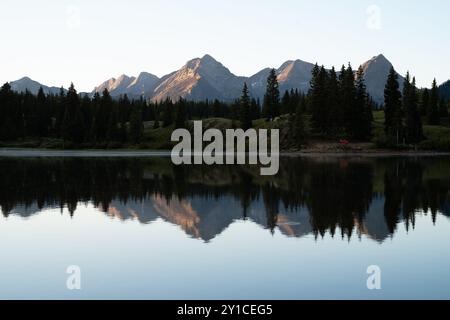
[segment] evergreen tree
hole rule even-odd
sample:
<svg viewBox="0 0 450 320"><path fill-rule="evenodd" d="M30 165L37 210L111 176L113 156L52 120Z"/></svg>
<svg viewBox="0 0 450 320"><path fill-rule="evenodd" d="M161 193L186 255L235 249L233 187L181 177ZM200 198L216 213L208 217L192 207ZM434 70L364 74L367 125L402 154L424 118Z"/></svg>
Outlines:
<svg viewBox="0 0 450 320"><path fill-rule="evenodd" d="M130 122L128 136L132 144L138 144L142 141L143 137L143 132L142 111L139 105L133 105L130 117Z"/></svg>
<svg viewBox="0 0 450 320"><path fill-rule="evenodd" d="M289 105L289 114L293 115L296 111L296 109L300 101L300 94L298 89L293 90L292 88L291 91L290 95L291 97Z"/></svg>
<svg viewBox="0 0 450 320"><path fill-rule="evenodd" d="M84 139L85 141L89 141L91 137L90 136L92 126L93 118L93 107L91 103L92 101L87 94L84 94L82 98L81 99L81 111L85 128Z"/></svg>
<svg viewBox="0 0 450 320"><path fill-rule="evenodd" d="M13 122L10 117L6 117L3 125L1 126L0 131L0 140L3 141L14 141L19 135L15 127Z"/></svg>
<svg viewBox="0 0 450 320"><path fill-rule="evenodd" d="M41 137L48 136L49 130L51 117L51 113L49 109L49 104L47 103L47 99L42 87L40 87L37 96L36 100L37 122L37 134Z"/></svg>
<svg viewBox="0 0 450 320"><path fill-rule="evenodd" d="M119 101L119 111L118 113L120 126L119 129L119 140L124 143L127 139L127 124L131 108L131 103L127 95L125 94Z"/></svg>
<svg viewBox="0 0 450 320"><path fill-rule="evenodd" d="M340 107L340 99L339 84L337 74L334 67L330 70L326 88L326 106L328 110L328 117L325 130L328 136L337 136L341 132L342 128L342 113Z"/></svg>
<svg viewBox="0 0 450 320"><path fill-rule="evenodd" d="M173 104L169 97L167 98L165 102L162 104L163 110L163 127L167 127L171 125L173 122L173 117L172 113L173 109Z"/></svg>
<svg viewBox="0 0 450 320"><path fill-rule="evenodd" d="M119 115L118 110L116 106L113 106L110 111L109 120L108 124L107 135L106 137L109 142L117 142L121 140L121 134L119 126Z"/></svg>
<svg viewBox="0 0 450 320"><path fill-rule="evenodd" d="M443 96L440 100L439 109L440 116L441 118L445 118L449 117L448 108L447 104L444 97Z"/></svg>
<svg viewBox="0 0 450 320"><path fill-rule="evenodd" d="M72 83L69 89L65 98L65 113L62 124L61 129L61 135L65 141L70 141L75 143L79 143L83 142L84 136L84 124L82 115L80 107L80 102L79 97Z"/></svg>
<svg viewBox="0 0 450 320"><path fill-rule="evenodd" d="M405 79L403 91L403 97L402 102L406 117L406 136L408 143L415 144L419 142L423 139L423 131L421 117L418 105L417 89L416 86L415 79L414 77L411 83L410 79L410 75L408 71Z"/></svg>
<svg viewBox="0 0 450 320"><path fill-rule="evenodd" d="M439 96L437 84L436 79L434 79L432 85L431 91L430 92L429 105L428 112L427 116L429 125L439 125L440 123L439 110L438 102L439 104Z"/></svg>
<svg viewBox="0 0 450 320"><path fill-rule="evenodd" d="M253 98L251 100L250 111L252 121L253 120L259 119L261 115L261 109L259 101L259 99L257 100Z"/></svg>
<svg viewBox="0 0 450 320"><path fill-rule="evenodd" d="M64 88L61 87L58 95L55 102L55 113L56 115L54 132L57 137L61 137L61 129L64 117L66 111L65 98L66 96Z"/></svg>
<svg viewBox="0 0 450 320"><path fill-rule="evenodd" d="M326 133L328 130L329 110L327 107L327 95L326 88L328 81L328 76L326 71L323 66L319 68L316 63L312 71L312 78L310 84L310 90L309 92L311 104L312 119L312 124L316 131L322 133Z"/></svg>
<svg viewBox="0 0 450 320"><path fill-rule="evenodd" d="M16 125L14 114L15 102L14 92L13 92L9 83L5 83L0 90L0 140L4 141L8 141L15 140L19 135Z"/></svg>
<svg viewBox="0 0 450 320"><path fill-rule="evenodd" d="M100 118L100 108L101 98L98 92L95 92L93 98L91 102L92 111L92 117L90 129L89 133L90 141L95 142L97 141L98 131L97 125L99 124Z"/></svg>
<svg viewBox="0 0 450 320"><path fill-rule="evenodd" d="M28 136L37 137L39 134L39 125L38 112L36 104L36 99L27 88L22 96L22 105L21 107L24 119L24 126L23 135Z"/></svg>
<svg viewBox="0 0 450 320"><path fill-rule="evenodd" d="M206 99L205 104L205 105L201 110L202 114L201 115L202 120L204 118L208 118L209 116L210 104L209 99Z"/></svg>
<svg viewBox="0 0 450 320"><path fill-rule="evenodd" d="M241 126L243 130L246 130L252 127L251 111L250 109L251 105L250 104L250 100L248 88L246 83L244 83L242 94L240 98L240 120Z"/></svg>
<svg viewBox="0 0 450 320"><path fill-rule="evenodd" d="M176 129L181 128L186 128L187 115L186 114L186 104L184 100L185 99L180 98L176 105L175 123L175 127Z"/></svg>
<svg viewBox="0 0 450 320"><path fill-rule="evenodd" d="M215 99L212 106L213 110L213 115L216 119L217 118L222 116L222 110L220 101L217 99Z"/></svg>
<svg viewBox="0 0 450 320"><path fill-rule="evenodd" d="M358 125L357 123L360 118L360 115L358 111L356 111L356 92L354 75L353 70L350 63L347 68L343 66L341 71L340 78L341 105L342 113L343 120L342 120L346 133L351 136L355 136L356 129Z"/></svg>
<svg viewBox="0 0 450 320"><path fill-rule="evenodd" d="M422 93L420 108L420 112L421 116L427 116L429 107L429 90L426 88L425 88Z"/></svg>
<svg viewBox="0 0 450 320"><path fill-rule="evenodd" d="M294 122L291 128L293 140L293 144L295 147L300 149L305 142L306 138L306 133L304 115L304 107L303 107L301 102L299 102L296 111L294 119Z"/></svg>
<svg viewBox="0 0 450 320"><path fill-rule="evenodd" d="M291 96L289 91L287 90L286 90L281 100L281 114L285 114L289 113L289 109L291 102Z"/></svg>
<svg viewBox="0 0 450 320"><path fill-rule="evenodd" d="M279 106L280 100L279 86L275 69L272 69L267 79L266 93L265 93L263 105L263 115L268 121L272 120L280 114Z"/></svg>
<svg viewBox="0 0 450 320"><path fill-rule="evenodd" d="M155 119L153 127L153 129L157 129L160 128L160 120L159 122L160 116L160 112L158 104L156 103L154 107L155 111Z"/></svg>
<svg viewBox="0 0 450 320"><path fill-rule="evenodd" d="M91 129L92 133L91 135L94 142L105 141L106 137L107 139L108 128L111 122L110 117L113 107L113 102L112 98L109 93L109 91L105 88L103 92L101 97L98 95L94 97L93 105L97 106L96 108L93 121L93 125Z"/></svg>
<svg viewBox="0 0 450 320"><path fill-rule="evenodd" d="M372 111L371 107L369 103L364 77L364 72L362 66L360 66L356 74L356 90L355 103L353 113L353 122L351 130L353 137L359 140L366 140L370 138L371 134Z"/></svg>
<svg viewBox="0 0 450 320"><path fill-rule="evenodd" d="M301 111L304 115L307 112L308 108L308 100L307 95L303 94L301 94L299 98L298 105L297 103L296 110L299 105L301 107Z"/></svg>
<svg viewBox="0 0 450 320"><path fill-rule="evenodd" d="M388 77L384 92L384 97L385 103L384 107L385 117L385 131L387 135L393 137L396 141L398 145L400 140L402 129L402 122L401 99L401 93L399 89L398 76L392 66L391 68Z"/></svg>

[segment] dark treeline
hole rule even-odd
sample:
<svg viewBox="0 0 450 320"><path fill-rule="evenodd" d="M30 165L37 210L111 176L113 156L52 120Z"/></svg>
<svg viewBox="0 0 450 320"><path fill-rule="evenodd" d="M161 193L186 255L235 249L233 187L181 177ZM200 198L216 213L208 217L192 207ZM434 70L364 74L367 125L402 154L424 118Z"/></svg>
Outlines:
<svg viewBox="0 0 450 320"><path fill-rule="evenodd" d="M284 92L282 96L279 90L279 85L275 69L271 70L267 80L267 85L260 115L268 121L273 121L281 116L285 116L287 120L287 127L281 128L285 132L282 144L290 148L301 148L311 133L320 135L325 138L347 138L362 141L369 141L372 136L372 111L378 107L367 93L363 70L361 66L355 74L350 65L346 69L344 65L339 75L333 67L330 71L316 64L312 71L312 79L310 83L310 89L307 94L292 89ZM249 90L245 83L242 94L237 104L237 118L242 128L247 129L253 126L253 121L258 115L249 99ZM307 125L310 118L311 126ZM310 126L313 132L308 132Z"/></svg>
<svg viewBox="0 0 450 320"><path fill-rule="evenodd" d="M391 145L408 144L416 144L426 139L423 130L423 124L434 125L439 125L442 118L448 117L448 107L446 101L439 98L439 93L436 80L433 81L431 90L426 89L420 90L416 87L416 80L414 76L412 79L408 71L404 82L403 91L400 91L400 87L397 73L391 68L385 88L385 102L384 106L385 118L385 131L387 139L387 144Z"/></svg>
<svg viewBox="0 0 450 320"><path fill-rule="evenodd" d="M164 199L169 204L174 200L204 199L204 205L230 197L236 199L241 207L241 219L249 217L272 231L279 225L280 215L287 215L293 222L301 210L308 209L311 231L318 237L328 232L342 236L351 237L363 224L370 231L366 217L374 199L383 199L384 211L371 212L371 220L376 219L374 229L379 230L380 226L385 225L386 234L373 236L382 239L395 232L399 223L405 220L408 228L414 226L416 214L420 210L429 211L434 222L438 211L449 214L449 177L435 178L434 171L440 172L448 164L445 159L433 158L419 160L410 158L370 159L362 160L331 159L319 161L299 158L282 158L279 175L270 180L261 181L257 170L244 166L212 167L208 166L186 167L172 165L169 160L153 159L85 159L68 158L50 160L40 159L0 159L1 182L9 188L3 188L0 194L0 206L4 216L8 216L18 206L26 207L35 206L40 210L47 207L67 208L73 216L80 203L91 203L106 212L113 201L125 204L134 201L151 204L155 197ZM216 221L221 221L230 215L220 211ZM210 210L206 209L197 213L208 215ZM230 219L239 218L238 211ZM262 203L265 210L261 211L258 203ZM265 214L265 218L260 217L258 212ZM376 183L382 186L375 188Z"/></svg>
<svg viewBox="0 0 450 320"><path fill-rule="evenodd" d="M40 137L59 138L65 142L79 145L84 143L97 144L103 144L108 142L138 144L143 140L144 121L153 121L153 128L164 127L172 125L183 127L188 119L216 117L233 117L233 107L217 100L210 102L189 102L182 99L174 103L169 99L160 103L149 103L143 100L131 100L125 95L116 100L112 98L106 88L101 95L96 92L93 97L78 95L72 84L67 92L62 89L59 95L45 95L41 88L36 96L29 92L19 93L12 91L9 84L4 84L0 90L0 141L12 141L32 137ZM251 100L252 106L257 109L255 100Z"/></svg>
<svg viewBox="0 0 450 320"><path fill-rule="evenodd" d="M115 145L138 145L144 140L153 138L144 133L144 128L157 129L161 127L188 128L188 120L212 118L221 118L232 119L232 126L247 129L255 126L255 120L262 119L273 123L274 127L280 125L284 132L284 146L300 148L311 134L328 139L350 139L354 141L370 141L372 137L373 118L372 111L380 108L367 93L362 66L355 72L350 65L342 67L338 73L333 67L330 71L316 64L312 71L310 90L306 94L293 89L280 93L276 72L273 68L268 76L266 91L262 102L252 97L246 82L243 87L241 97L232 103L226 103L218 100L197 102L180 99L175 102L169 99L161 102L151 102L143 99L131 100L125 95L113 100L106 88L101 94L95 93L92 97L79 95L72 84L66 92L62 88L59 95L45 95L41 87L37 95L33 95L29 92L19 93L12 91L8 82L0 88L0 141L15 141L30 138L55 138L61 140L64 148L72 145L83 146L111 147ZM411 79L408 72L402 93L396 71L392 68L386 82L384 103L386 144L396 145L403 144L417 144L426 138L423 133L423 123L439 126L441 118L449 116L446 102L439 98L438 88L435 80L431 89L420 90L416 88L415 78ZM288 121L275 122L281 117Z"/></svg>
<svg viewBox="0 0 450 320"><path fill-rule="evenodd" d="M289 115L289 137L292 146L300 146L307 136L306 117L310 117L313 132L328 138L351 138L357 140L367 140L371 138L371 123L373 119L372 112L377 106L367 93L364 78L363 68L359 68L355 75L349 64L348 68L343 67L339 75L333 67L330 71L316 64L312 71L311 88L306 95L296 90L286 91L281 97L275 69L272 69L267 80L267 86L262 107L261 115L269 122L282 115ZM248 91L246 83L240 100L241 115L240 119L244 128L248 128L252 124L248 117L250 106L248 102Z"/></svg>
<svg viewBox="0 0 450 320"><path fill-rule="evenodd" d="M243 92L243 96L232 103L227 103L217 100L192 102L181 98L175 102L170 99L160 102L150 102L143 99L131 100L125 95L113 100L106 88L101 94L95 93L92 98L87 95L78 95L73 83L67 91L61 89L59 95L46 95L41 88L36 96L28 92L20 93L12 91L8 82L0 88L0 141L13 141L29 138L55 138L60 139L68 145L105 145L109 143L124 144L138 144L144 140L144 123L148 123L154 129L169 127L180 128L187 127L187 120L214 118L232 119L235 127L252 127L252 121L261 118L263 110L267 110L267 95L263 109L259 100L250 96L246 84ZM294 114L298 104L306 98L296 90L292 90L285 93L280 103L278 96L273 103L273 112L266 114L270 119L281 114ZM276 91L278 86L275 78Z"/></svg>
<svg viewBox="0 0 450 320"><path fill-rule="evenodd" d="M386 81L384 93L384 106L376 104L367 92L364 76L364 71L361 65L355 73L350 64L337 72L334 67L330 70L316 64L312 71L312 79L310 83L310 89L306 95L294 90L286 91L281 98L275 69L272 69L268 78L261 114L269 122L282 115L289 115L289 146L300 147L305 141L308 134L317 134L321 137L330 139L341 138L350 139L358 141L370 141L373 136L373 111L383 109L385 114L385 141L381 142L385 146L414 145L426 139L423 130L423 123L436 126L441 124L441 119L449 117L449 103L439 93L436 80L433 81L431 89L417 89L416 80L407 73L402 92L397 74L392 67ZM243 128L251 127L249 95L246 83L240 101L240 119ZM306 119L310 119L310 126L313 132L307 132Z"/></svg>
<svg viewBox="0 0 450 320"><path fill-rule="evenodd" d="M319 132L329 137L336 137L349 138L362 141L366 141L370 139L372 134L372 111L376 106L367 93L364 78L364 74L361 66L355 74L350 64L346 69L343 65L340 73L337 73L333 67L329 72L323 67L316 65L313 70L313 76L309 95L310 99L310 108L312 116L312 126Z"/></svg>

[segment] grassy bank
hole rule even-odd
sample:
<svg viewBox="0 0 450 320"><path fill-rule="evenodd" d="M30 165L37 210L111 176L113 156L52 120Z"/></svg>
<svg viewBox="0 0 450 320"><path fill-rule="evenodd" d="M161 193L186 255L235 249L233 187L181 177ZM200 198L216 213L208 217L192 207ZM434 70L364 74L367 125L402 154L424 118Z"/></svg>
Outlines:
<svg viewBox="0 0 450 320"><path fill-rule="evenodd" d="M410 145L402 145L396 148L410 150L437 151L446 152L450 151L450 130L449 119L442 119L442 125L438 126L433 126L425 124L423 127L423 131L426 138L425 140L414 146ZM373 137L372 141L375 148L381 148L386 141L387 140L384 131L384 111L374 112L373 133Z"/></svg>
<svg viewBox="0 0 450 320"><path fill-rule="evenodd" d="M259 119L253 122L254 128L259 129L267 129L280 128L280 147L282 151L325 152L367 152L412 151L433 151L450 152L450 127L448 119L443 120L444 125L438 126L434 126L424 125L424 133L427 139L419 144L414 146L403 145L395 148L390 148L385 144L386 138L384 132L384 111L374 111L373 133L373 137L371 141L363 142L350 141L349 145L344 147L340 145L338 139L326 139L311 132L308 119L306 119L306 130L308 138L304 146L301 150L292 150L287 142L289 131L289 121L288 116L279 117L275 121L269 122L264 119ZM65 142L60 139L48 138L28 138L23 140L11 142L0 142L0 147L19 148L64 149L74 150L72 149L141 150L169 150L176 144L170 141L174 126L162 127L154 129L154 122L146 122L144 125L144 136L141 143L136 145L114 142L88 143L75 145L75 144ZM216 128L220 130L239 127L239 123L230 119L216 118L203 119L203 129Z"/></svg>

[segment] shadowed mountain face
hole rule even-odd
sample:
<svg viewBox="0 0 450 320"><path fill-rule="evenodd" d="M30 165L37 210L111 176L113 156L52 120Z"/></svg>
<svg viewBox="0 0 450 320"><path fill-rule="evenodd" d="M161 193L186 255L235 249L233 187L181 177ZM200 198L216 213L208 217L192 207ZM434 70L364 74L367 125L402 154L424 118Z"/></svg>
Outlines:
<svg viewBox="0 0 450 320"><path fill-rule="evenodd" d="M447 101L450 101L450 80L446 81L446 82L439 86L439 91L440 97Z"/></svg>
<svg viewBox="0 0 450 320"><path fill-rule="evenodd" d="M228 69L208 54L200 58L196 58L189 61L180 69L160 78L152 74L143 71L138 77L122 75L117 78L112 78L95 87L91 94L107 89L113 97L117 98L122 95L126 94L131 98L145 97L154 101L159 101L167 99L176 100L180 98L197 101L212 100L217 99L230 102L240 97L244 82L248 83L250 94L255 98L263 99L266 88L266 82L271 68L266 68L249 77L236 76ZM311 73L314 64L300 60L288 60L276 69L281 93L287 90L296 89L306 94L310 87ZM384 100L384 89L389 71L392 65L383 55L379 55L362 64L365 72L365 78L368 92L378 104L382 104ZM41 85L27 77L11 83L13 90L20 91L28 89L35 94ZM45 92L58 93L60 89L43 86ZM403 88L403 77L399 76L400 87Z"/></svg>
<svg viewBox="0 0 450 320"><path fill-rule="evenodd" d="M40 88L41 87L42 87L45 94L55 94L53 95L59 94L60 90L60 88L54 87L50 87L43 85L38 82L26 77L21 78L21 79L14 81L10 83L11 87L12 90L18 92L24 92L28 90L30 92L35 95L37 94Z"/></svg>
<svg viewBox="0 0 450 320"><path fill-rule="evenodd" d="M249 220L272 232L277 230L288 237L300 237L312 235L318 238L328 233L351 240L364 235L378 242L395 235L400 223L410 230L414 229L416 215L426 211L435 222L438 214L449 216L450 158L349 158L282 158L279 175L271 178L259 176L258 168L247 166L233 166L217 167L211 166L179 167L172 165L169 158L131 159L99 159L77 158L28 159L2 158L0 162L0 178L5 187L0 194L0 208L4 216L15 215L30 218L47 208L67 208L71 215L76 215L78 205L89 202L106 214L120 220L129 220L147 224L159 219L177 226L190 237L207 241L211 241L238 220Z"/></svg>
<svg viewBox="0 0 450 320"><path fill-rule="evenodd" d="M382 54L374 57L362 65L364 72L364 77L367 87L367 91L371 96L376 103L380 104L384 104L384 90L390 69L394 66L390 63ZM400 75L398 75L398 80L402 92L405 79Z"/></svg>
<svg viewBox="0 0 450 320"><path fill-rule="evenodd" d="M276 71L279 84L280 92L293 89L298 89L300 92L307 93L310 87L310 83L312 76L311 72L315 64L313 64L299 60L294 61L288 61L281 65ZM262 70L248 79L249 86L253 96L262 99L265 93L266 87L266 82L270 72L271 68L267 68Z"/></svg>

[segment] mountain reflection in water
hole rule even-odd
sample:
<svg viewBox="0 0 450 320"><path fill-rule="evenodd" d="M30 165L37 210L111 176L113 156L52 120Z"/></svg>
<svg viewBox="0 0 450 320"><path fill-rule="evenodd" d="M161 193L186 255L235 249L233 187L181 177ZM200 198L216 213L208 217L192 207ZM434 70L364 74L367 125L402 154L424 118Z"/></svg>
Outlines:
<svg viewBox="0 0 450 320"><path fill-rule="evenodd" d="M438 214L450 217L450 158L442 157L359 157L325 157L281 158L279 174L274 177L261 177L257 167L247 166L173 166L168 158L112 158L108 159L70 158L0 158L0 174L1 180L0 206L3 216L15 215L26 217L36 215L46 208L67 208L71 215L77 215L77 206L89 202L109 216L122 220L132 219L147 224L159 219L178 225L185 233L194 238L210 241L223 232L234 222L241 219L248 219L273 232L277 229L286 236L297 237L312 235L319 239L327 233L352 240L365 235L376 241L382 242L395 234L399 223L405 223L407 230L414 230L416 214L428 214L434 223Z"/></svg>

